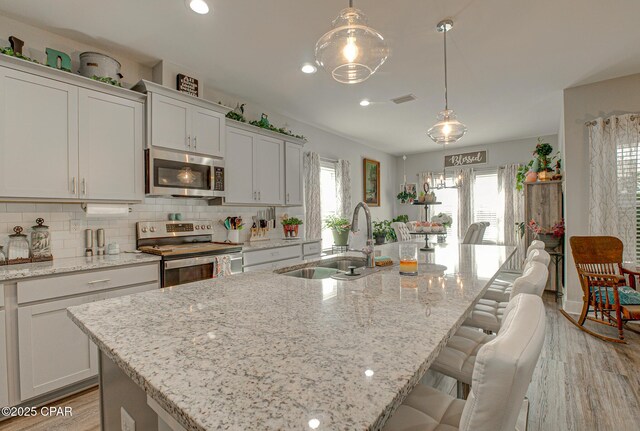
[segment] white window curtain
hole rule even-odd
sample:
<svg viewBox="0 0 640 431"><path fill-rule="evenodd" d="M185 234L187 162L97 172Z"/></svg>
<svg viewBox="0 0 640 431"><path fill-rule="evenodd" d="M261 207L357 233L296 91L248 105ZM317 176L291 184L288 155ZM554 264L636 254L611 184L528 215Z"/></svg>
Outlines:
<svg viewBox="0 0 640 431"><path fill-rule="evenodd" d="M619 237L624 245L623 260L635 262L637 241L636 220L638 181L638 149L640 134L640 128L638 124L638 114L627 114L619 116L612 116L607 119L599 118L589 125L590 173L589 225L590 235L609 235Z"/></svg>
<svg viewBox="0 0 640 431"><path fill-rule="evenodd" d="M336 164L336 191L338 203L337 208L340 216L349 218L353 211L352 204L351 189L352 191L351 180L351 171L350 162L347 160L338 160Z"/></svg>
<svg viewBox="0 0 640 431"><path fill-rule="evenodd" d="M320 191L320 159L318 154L313 152L307 152L304 156L304 169L305 209L305 237L309 239L316 239L322 237L321 202Z"/></svg>
<svg viewBox="0 0 640 431"><path fill-rule="evenodd" d="M503 245L516 246L517 248L515 257L508 262L507 268L516 270L520 269L525 257L524 255L526 251L524 241L516 227L516 223L524 221L524 193L515 189L517 172L520 166L519 164L511 164L498 168L499 209L498 220L498 243Z"/></svg>
<svg viewBox="0 0 640 431"><path fill-rule="evenodd" d="M460 178L461 184L460 188L458 190L458 238L460 239L464 238L466 231L473 221L473 185L472 183L473 173L471 169L459 169L454 172L455 177Z"/></svg>

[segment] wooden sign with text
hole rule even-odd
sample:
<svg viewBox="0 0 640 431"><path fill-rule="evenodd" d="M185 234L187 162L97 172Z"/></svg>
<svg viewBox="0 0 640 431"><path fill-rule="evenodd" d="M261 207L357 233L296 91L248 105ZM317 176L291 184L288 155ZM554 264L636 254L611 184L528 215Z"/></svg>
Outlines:
<svg viewBox="0 0 640 431"><path fill-rule="evenodd" d="M445 161L445 167L458 167L471 165L486 164L487 162L487 150L478 151L458 154L451 155L447 155L444 157Z"/></svg>
<svg viewBox="0 0 640 431"><path fill-rule="evenodd" d="M183 92L192 96L198 97L199 93L198 80L189 76L181 74L177 74L177 90Z"/></svg>

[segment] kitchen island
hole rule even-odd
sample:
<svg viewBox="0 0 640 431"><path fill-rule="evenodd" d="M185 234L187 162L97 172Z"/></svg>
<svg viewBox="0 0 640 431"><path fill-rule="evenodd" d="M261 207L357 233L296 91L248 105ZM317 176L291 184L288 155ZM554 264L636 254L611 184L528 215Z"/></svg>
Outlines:
<svg viewBox="0 0 640 431"><path fill-rule="evenodd" d="M455 332L501 267L513 255L514 247L480 245L438 245L434 253L420 255L428 261L448 266L444 272L431 272L429 263L421 263L419 276L413 277L399 276L397 265L356 280L340 281L331 278L311 280L263 271L195 283L69 308L69 316L101 349L101 373L120 374L146 398L147 405L133 407L108 405L119 401L103 392L112 390L106 385L101 386L103 430L120 429L120 418L111 413L123 407L140 425L137 415L158 414L159 429L212 430L216 429L241 430L302 429L335 430L380 429L407 394L419 381L450 336Z"/></svg>

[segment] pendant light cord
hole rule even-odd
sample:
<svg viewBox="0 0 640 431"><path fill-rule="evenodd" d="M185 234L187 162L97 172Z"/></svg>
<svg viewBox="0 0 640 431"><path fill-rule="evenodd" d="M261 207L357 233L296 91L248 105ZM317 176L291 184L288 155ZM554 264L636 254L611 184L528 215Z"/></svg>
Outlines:
<svg viewBox="0 0 640 431"><path fill-rule="evenodd" d="M349 0L349 7L352 8L353 8L353 0Z"/></svg>
<svg viewBox="0 0 640 431"><path fill-rule="evenodd" d="M446 44L447 38L447 26L445 23L443 28L444 38L444 72L445 94L445 110L448 110L448 91L447 70L447 42Z"/></svg>

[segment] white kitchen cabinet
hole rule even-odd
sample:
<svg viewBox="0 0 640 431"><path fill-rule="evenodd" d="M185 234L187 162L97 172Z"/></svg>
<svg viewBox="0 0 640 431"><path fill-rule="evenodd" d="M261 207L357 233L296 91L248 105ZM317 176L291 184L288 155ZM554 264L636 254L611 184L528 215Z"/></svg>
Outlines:
<svg viewBox="0 0 640 431"><path fill-rule="evenodd" d="M297 144L289 142L285 142L285 204L293 206L299 205L303 205L303 147Z"/></svg>
<svg viewBox="0 0 640 431"><path fill-rule="evenodd" d="M7 375L7 347L6 342L5 311L0 309L0 378L0 407L9 406L8 382ZM2 292L2 285L0 285L0 295Z"/></svg>
<svg viewBox="0 0 640 431"><path fill-rule="evenodd" d="M284 204L284 141L260 135L256 133L232 127L227 127L227 136L225 184L226 193L225 202L229 204L280 205Z"/></svg>
<svg viewBox="0 0 640 431"><path fill-rule="evenodd" d="M229 127L227 129L227 148L225 160L225 192L226 190L225 202L232 204L255 204L257 201L257 192L254 193L256 165L257 160L255 154L255 140L258 138L256 134Z"/></svg>
<svg viewBox="0 0 640 431"><path fill-rule="evenodd" d="M185 151L190 149L190 143L188 140L191 128L191 120L190 105L182 101L156 93L152 93L150 98L151 120L151 139L153 145L172 149Z"/></svg>
<svg viewBox="0 0 640 431"><path fill-rule="evenodd" d="M0 197L13 198L72 198L76 196L78 175L78 88L73 85L0 66Z"/></svg>
<svg viewBox="0 0 640 431"><path fill-rule="evenodd" d="M225 116L226 108L208 101L187 95L147 81L142 81L133 88L149 94L149 141L150 145L176 150L185 151L221 158L225 156L226 122Z"/></svg>
<svg viewBox="0 0 640 431"><path fill-rule="evenodd" d="M126 99L87 89L80 89L79 98L79 120L80 152L79 197L95 200L142 200L144 196L143 175L143 142L144 130L143 115L144 107L143 103Z"/></svg>
<svg viewBox="0 0 640 431"><path fill-rule="evenodd" d="M20 400L24 401L34 397L95 376L98 372L98 362L97 348L67 315L66 308L95 301L101 299L98 294L82 296L18 307L19 370L20 374Z"/></svg>
<svg viewBox="0 0 640 431"><path fill-rule="evenodd" d="M192 138L192 151L216 157L224 157L225 153L225 116L215 111L196 106L191 110Z"/></svg>
<svg viewBox="0 0 640 431"><path fill-rule="evenodd" d="M255 154L257 158L254 164L257 169L257 175L253 175L257 182L254 187L257 192L258 199L258 203L262 205L280 205L284 204L284 142L270 137L259 136L257 142Z"/></svg>

